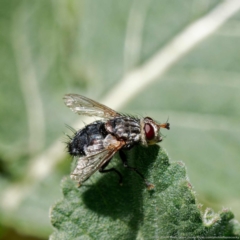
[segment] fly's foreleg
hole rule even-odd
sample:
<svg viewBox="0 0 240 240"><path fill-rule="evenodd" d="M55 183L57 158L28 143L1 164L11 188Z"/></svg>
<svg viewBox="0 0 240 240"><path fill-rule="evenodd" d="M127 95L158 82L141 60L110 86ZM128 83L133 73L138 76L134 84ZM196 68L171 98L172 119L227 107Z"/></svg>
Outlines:
<svg viewBox="0 0 240 240"><path fill-rule="evenodd" d="M100 173L115 172L117 175L118 173L119 179L119 183L121 186L123 182L123 178L121 173L117 170L115 168L105 169L109 163L111 159L104 164L102 166L99 170Z"/></svg>
<svg viewBox="0 0 240 240"><path fill-rule="evenodd" d="M121 159L123 163L123 165L124 167L129 169L135 172L143 179L145 183L147 188L150 190L154 188L154 185L150 183L146 180L141 172L139 172L139 170L137 168L129 166L127 160L126 154L121 150L120 149L119 154Z"/></svg>

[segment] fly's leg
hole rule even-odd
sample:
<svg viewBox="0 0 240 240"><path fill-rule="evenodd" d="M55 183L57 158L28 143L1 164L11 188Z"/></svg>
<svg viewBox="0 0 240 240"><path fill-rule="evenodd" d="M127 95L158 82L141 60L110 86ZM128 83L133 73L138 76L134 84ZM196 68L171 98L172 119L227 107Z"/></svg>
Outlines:
<svg viewBox="0 0 240 240"><path fill-rule="evenodd" d="M144 181L148 190L150 190L154 188L154 185L150 183L146 180L141 172L139 172L137 168L129 166L127 162L127 158L125 153L121 150L120 149L119 154L121 159L123 163L123 165L124 167L129 169L137 173Z"/></svg>
<svg viewBox="0 0 240 240"><path fill-rule="evenodd" d="M104 164L102 166L99 170L100 173L115 172L117 175L118 173L119 179L119 183L121 186L123 182L123 178L121 173L117 170L115 168L105 169L109 163L111 159L109 160Z"/></svg>

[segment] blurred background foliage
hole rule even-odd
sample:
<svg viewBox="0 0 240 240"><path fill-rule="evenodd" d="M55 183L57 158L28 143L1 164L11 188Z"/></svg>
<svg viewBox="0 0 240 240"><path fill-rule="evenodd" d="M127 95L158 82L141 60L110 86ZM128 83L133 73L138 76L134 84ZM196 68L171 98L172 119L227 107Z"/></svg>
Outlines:
<svg viewBox="0 0 240 240"><path fill-rule="evenodd" d="M0 0L0 9L0 165L0 239L47 239L52 230L48 215L49 207L61 197L59 182L63 176L69 174L71 158L66 155L64 132L69 132L64 124L73 125L80 118L64 106L62 98L65 93L78 93L100 101L116 87L127 73L141 66L188 26L207 14L223 2L218 0L187 1L171 0L127 0L119 1L103 0L99 1L87 0L44 0L40 1L22 0ZM196 191L199 202L218 211L224 207L228 207L235 213L235 217L240 221L240 160L240 121L240 13L238 12L222 24L222 26L180 58L161 76L117 110L131 114L148 115L163 122L169 117L171 128L161 146L167 150L170 158L175 161L181 160L185 162L190 180ZM49 149L56 149L50 158ZM122 99L111 99L116 102Z"/></svg>

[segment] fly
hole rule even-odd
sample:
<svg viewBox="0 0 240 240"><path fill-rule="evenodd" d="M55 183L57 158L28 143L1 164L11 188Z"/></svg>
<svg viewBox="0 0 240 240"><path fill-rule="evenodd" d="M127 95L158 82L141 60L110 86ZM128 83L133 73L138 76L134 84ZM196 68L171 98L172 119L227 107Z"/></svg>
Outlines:
<svg viewBox="0 0 240 240"><path fill-rule="evenodd" d="M152 189L154 186L148 182L137 168L129 166L127 162L127 157L123 150L128 150L138 144L145 146L152 145L162 141L160 130L162 128L170 129L170 125L168 122L161 124L158 123L149 117L140 118L128 116L117 112L106 106L86 97L75 94L66 94L63 99L67 107L68 107L74 112L80 115L94 116L102 118L102 120L95 121L87 125L83 128L75 132L67 144L67 149L70 155L78 158L76 166L70 177L74 180L78 181L79 186L91 176L97 170L102 173L111 172L115 172L119 177L119 183L122 184L123 177L119 171L114 168L106 169L107 166L116 152L119 152L120 157L125 167L134 171L143 179L148 189Z"/></svg>

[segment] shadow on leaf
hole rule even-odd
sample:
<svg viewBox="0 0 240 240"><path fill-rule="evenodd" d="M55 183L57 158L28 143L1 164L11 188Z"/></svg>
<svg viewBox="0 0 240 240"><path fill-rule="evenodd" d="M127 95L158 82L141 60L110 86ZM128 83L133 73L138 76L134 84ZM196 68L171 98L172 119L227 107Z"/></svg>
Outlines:
<svg viewBox="0 0 240 240"><path fill-rule="evenodd" d="M119 186L117 176L113 173L104 174L102 178L95 184L90 188L83 193L83 201L89 209L102 215L109 216L114 219L119 218L126 218L130 219L135 218L141 220L142 218L142 192L147 190L143 180L134 172L128 169L123 169L123 165L119 164L115 167L123 174L123 186ZM150 166L156 159L158 155L159 150L159 146L151 146L147 148L141 147L137 147L133 149L127 153L129 166L137 167L140 172L145 176L147 176L147 173ZM152 190L148 192L151 194Z"/></svg>

